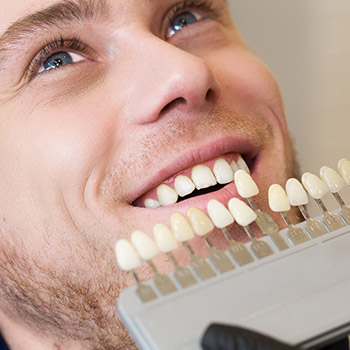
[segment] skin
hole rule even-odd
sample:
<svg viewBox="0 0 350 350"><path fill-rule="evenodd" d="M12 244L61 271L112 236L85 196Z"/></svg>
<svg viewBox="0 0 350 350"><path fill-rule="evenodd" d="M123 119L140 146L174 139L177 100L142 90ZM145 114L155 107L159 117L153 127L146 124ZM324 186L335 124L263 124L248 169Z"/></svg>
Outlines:
<svg viewBox="0 0 350 350"><path fill-rule="evenodd" d="M213 0L213 6L222 14L214 19L211 12L193 5L188 8L204 19L181 29L171 38L165 37L169 26L165 14L177 4L176 0L126 1L107 1L107 15L43 29L37 33L30 33L19 47L14 42L8 49L0 70L0 221L0 329L12 349L133 349L131 342L115 314L117 296L124 287L133 283L129 275L118 269L113 248L118 238L129 238L132 231L140 227L151 235L154 224L161 222L168 224L171 214L185 211L195 205L205 210L205 201L198 198L160 209L144 209L131 204L139 197L169 177L167 169L181 170L184 163L188 167L217 157L228 139L241 145L230 152L241 153L248 143L258 159L252 175L261 190L255 201L267 212L267 188L273 183L285 184L286 178L296 175L297 169L284 115L279 89L270 72L246 47L230 19L224 0ZM55 38L71 38L72 33L91 48L83 53L78 50L65 50L79 55L79 62L38 74L35 70L30 79L27 75L30 62L40 49ZM0 33L4 33L13 22L58 2L49 0L0 0L3 10L0 15ZM163 255L155 259L162 272L170 269ZM202 242L198 238L193 245L197 253L205 255L206 251ZM150 271L143 267L137 271L145 280ZM222 239L215 233L212 239L220 246L224 246ZM232 233L244 240L239 228L235 225ZM180 248L176 255L186 263L186 258Z"/></svg>

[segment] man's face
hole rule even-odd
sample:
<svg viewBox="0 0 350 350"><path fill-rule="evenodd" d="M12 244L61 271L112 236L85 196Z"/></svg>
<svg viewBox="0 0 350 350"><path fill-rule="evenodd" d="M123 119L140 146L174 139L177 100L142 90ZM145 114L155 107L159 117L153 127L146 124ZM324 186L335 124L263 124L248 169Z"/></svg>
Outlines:
<svg viewBox="0 0 350 350"><path fill-rule="evenodd" d="M215 160L222 158L230 161L240 154L247 160L261 193L256 201L267 211L266 199L268 186L273 183L284 184L287 177L293 175L293 156L278 88L269 71L244 45L230 19L225 0L199 1L157 0L99 1L1 0L0 29L4 39L0 43L0 216L0 263L3 268L0 274L2 307L8 315L36 325L42 333L77 339L85 337L86 344L100 343L101 348L112 348L123 335L113 311L119 290L130 282L127 275L117 270L113 249L118 238L128 238L137 227L151 234L155 223L167 223L174 212L186 213L191 206L205 210L208 200L214 198L224 203L237 194L234 184L205 195L199 195L172 205L154 209L144 207L144 199L157 199L156 187L164 183L173 187L175 174L189 175L196 164L204 164L212 168ZM38 11L42 12L13 26L5 33L12 23Z"/></svg>

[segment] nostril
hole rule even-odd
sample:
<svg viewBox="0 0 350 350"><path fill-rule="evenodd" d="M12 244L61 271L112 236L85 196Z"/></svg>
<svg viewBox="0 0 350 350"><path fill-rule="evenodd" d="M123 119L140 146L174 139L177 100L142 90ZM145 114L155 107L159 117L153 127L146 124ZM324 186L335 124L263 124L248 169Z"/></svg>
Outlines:
<svg viewBox="0 0 350 350"><path fill-rule="evenodd" d="M215 101L216 97L216 95L214 91L215 90L209 89L208 90L205 97L207 99L205 100L210 102Z"/></svg>
<svg viewBox="0 0 350 350"><path fill-rule="evenodd" d="M167 112L171 109L175 108L180 105L182 104L186 104L186 102L185 98L181 97L175 99L163 107L161 111L160 110L160 115L161 115Z"/></svg>

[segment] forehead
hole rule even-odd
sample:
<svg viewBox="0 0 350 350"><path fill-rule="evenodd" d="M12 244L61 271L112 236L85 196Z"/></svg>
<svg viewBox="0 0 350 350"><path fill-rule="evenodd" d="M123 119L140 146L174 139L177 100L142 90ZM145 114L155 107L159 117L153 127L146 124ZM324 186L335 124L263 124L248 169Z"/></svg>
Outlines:
<svg viewBox="0 0 350 350"><path fill-rule="evenodd" d="M57 2L57 0L10 0L12 1L4 0L0 0L0 6L1 10L0 15L0 33L3 33L7 28L7 27L20 18L25 16L30 13L38 11L47 6L49 6Z"/></svg>
<svg viewBox="0 0 350 350"><path fill-rule="evenodd" d="M15 22L24 17L58 4L73 3L77 4L82 8L86 7L91 8L101 7L105 5L114 15L125 15L125 11L121 11L127 9L132 12L136 8L144 10L147 7L152 7L158 2L166 3L173 0L94 0L10 0L12 1L4 0L0 0L0 7L2 11L0 13L0 35L5 32L7 28L11 26Z"/></svg>

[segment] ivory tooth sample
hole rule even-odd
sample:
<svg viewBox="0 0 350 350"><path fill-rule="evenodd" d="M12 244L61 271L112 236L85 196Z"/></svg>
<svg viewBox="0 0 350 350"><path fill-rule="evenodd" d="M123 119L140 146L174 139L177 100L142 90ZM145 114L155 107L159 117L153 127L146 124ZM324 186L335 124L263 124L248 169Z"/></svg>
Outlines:
<svg viewBox="0 0 350 350"><path fill-rule="evenodd" d="M214 225L222 231L225 237L229 243L228 251L232 257L238 264L242 266L254 261L254 258L243 243L237 242L231 237L226 227L230 225L234 222L234 218L226 207L220 202L216 200L209 200L207 207L208 213Z"/></svg>
<svg viewBox="0 0 350 350"><path fill-rule="evenodd" d="M350 185L350 162L348 159L342 158L344 159L340 159L338 163L338 170L341 175L347 184L348 185Z"/></svg>
<svg viewBox="0 0 350 350"><path fill-rule="evenodd" d="M154 238L160 250L161 251L167 254L170 260L173 264L175 268L174 276L183 288L185 288L198 282L190 270L186 267L181 267L176 260L172 252L172 251L176 249L178 245L178 243L171 231L165 224L159 223L154 226L153 231Z"/></svg>
<svg viewBox="0 0 350 350"><path fill-rule="evenodd" d="M174 185L175 190L179 196L183 197L191 193L195 190L195 186L190 178L186 176L182 175L179 175L175 178Z"/></svg>
<svg viewBox="0 0 350 350"><path fill-rule="evenodd" d="M216 180L213 173L209 167L199 164L201 165L197 165L192 169L192 173L191 177L193 182L195 186L198 190L201 189L216 185Z"/></svg>
<svg viewBox="0 0 350 350"><path fill-rule="evenodd" d="M214 226L210 220L200 209L193 207L188 210L187 215L190 222L196 234L204 238L205 241L210 250L209 259L218 270L222 273L226 272L230 270L234 269L234 265L223 250L216 249L212 244L206 235L213 230Z"/></svg>
<svg viewBox="0 0 350 350"><path fill-rule="evenodd" d="M257 240L253 235L252 231L249 226L253 222L256 220L257 216L255 212L248 206L243 202L237 198L232 198L228 204L229 209L234 218L236 222L242 226L252 242L250 247L254 254L259 259L266 257L273 254L271 247L265 242L261 240Z"/></svg>
<svg viewBox="0 0 350 350"><path fill-rule="evenodd" d="M155 275L154 282L161 294L165 295L173 292L177 290L177 289L172 280L167 275L161 274L158 271L151 259L159 253L159 249L155 243L147 234L140 230L132 232L131 241L140 256L145 260L146 260Z"/></svg>
<svg viewBox="0 0 350 350"><path fill-rule="evenodd" d="M269 204L272 211L280 213L281 216L285 222L288 227L288 232L287 234L292 243L295 245L311 240L303 229L292 224L287 215L286 216L286 211L289 211L291 207L290 206L289 200L284 190L279 184L274 184L270 186L268 193Z"/></svg>
<svg viewBox="0 0 350 350"><path fill-rule="evenodd" d="M320 176L322 180L326 183L332 194L341 208L341 215L348 224L350 223L350 207L346 205L342 198L338 192L347 186L343 178L333 169L324 165L320 170Z"/></svg>
<svg viewBox="0 0 350 350"><path fill-rule="evenodd" d="M311 173L307 172L302 175L302 182L304 186L310 195L316 202L322 211L324 215L323 220L326 225L331 232L345 226L345 224L340 216L334 213L330 213L321 199L325 194L329 192L329 189L325 183L315 175Z"/></svg>
<svg viewBox="0 0 350 350"><path fill-rule="evenodd" d="M160 184L156 189L158 198L159 201L161 206L166 206L171 205L177 202L178 196L174 189L173 189L169 186L164 184Z"/></svg>
<svg viewBox="0 0 350 350"><path fill-rule="evenodd" d="M305 206L309 201L305 190L302 185L298 180L294 178L290 178L286 183L286 190L289 201L292 206L297 206L302 214L306 222L305 226L310 235L314 238L318 237L328 232L326 228L321 221L311 218L306 210Z"/></svg>
<svg viewBox="0 0 350 350"><path fill-rule="evenodd" d="M134 278L137 284L136 293L143 303L157 298L156 293L150 285L146 285L141 282L137 276L134 270L141 265L141 261L139 256L134 248L128 240L124 239L120 239L120 240L116 242L115 249L116 256L117 260L119 266L122 270L130 272Z"/></svg>
<svg viewBox="0 0 350 350"><path fill-rule="evenodd" d="M239 155L237 160L237 164L239 168L245 171L249 174L250 174L250 170L246 163L242 157L243 156Z"/></svg>
<svg viewBox="0 0 350 350"><path fill-rule="evenodd" d="M182 242L187 250L191 257L191 265L196 273L200 279L205 280L212 277L216 275L213 269L210 265L207 260L202 257L196 256L188 242L188 240L194 238L194 233L188 221L181 213L176 213L171 216L170 223L171 229L177 241Z"/></svg>
<svg viewBox="0 0 350 350"><path fill-rule="evenodd" d="M259 190L256 184L249 174L243 170L239 170L235 173L234 178L235 184L239 194L242 198L246 198L251 207L255 212L257 216L256 222L260 229L264 234L271 235L271 238L274 240L274 233L279 232L278 225L274 221L270 215L258 209L252 197L258 194ZM278 240L274 243L278 244L277 242L281 240L277 237L275 237Z"/></svg>

